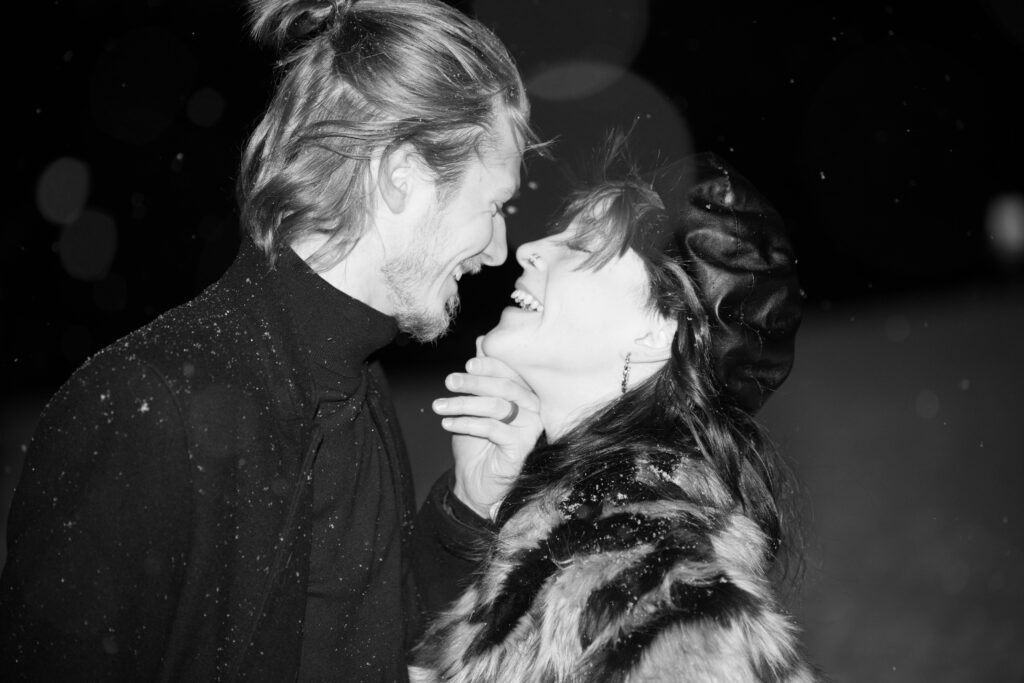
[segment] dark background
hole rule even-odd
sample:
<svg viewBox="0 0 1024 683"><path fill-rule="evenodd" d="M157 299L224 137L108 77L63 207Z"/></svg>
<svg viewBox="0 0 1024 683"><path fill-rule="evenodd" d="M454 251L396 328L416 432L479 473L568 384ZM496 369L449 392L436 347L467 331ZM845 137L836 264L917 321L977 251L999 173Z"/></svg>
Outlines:
<svg viewBox="0 0 1024 683"><path fill-rule="evenodd" d="M482 0L452 3L490 25L516 56L531 93L535 123L563 161L583 156L610 124L634 128L633 140L650 161L708 149L728 159L777 204L793 231L807 303L794 374L761 415L805 486L809 570L789 601L805 627L810 655L839 680L1024 681L1024 545L1021 534L1024 438L1019 395L1024 373L1024 175L1021 171L1024 67L1024 23L1020 3L1004 0L970 3L689 3L672 0ZM249 41L241 0L66 0L16 9L8 30L20 42L6 69L11 205L3 230L0 347L0 438L4 464L3 511L21 467L20 454L45 400L88 355L201 290L229 265L238 242L233 187L240 149L271 95L274 57ZM384 354L411 449L420 495L447 460L446 440L426 406L441 392L441 378L472 353L474 337L494 324L518 272L512 262L463 282L463 313L452 334L434 346L400 341ZM539 234L565 186L557 163L531 160L509 222L510 247Z"/></svg>

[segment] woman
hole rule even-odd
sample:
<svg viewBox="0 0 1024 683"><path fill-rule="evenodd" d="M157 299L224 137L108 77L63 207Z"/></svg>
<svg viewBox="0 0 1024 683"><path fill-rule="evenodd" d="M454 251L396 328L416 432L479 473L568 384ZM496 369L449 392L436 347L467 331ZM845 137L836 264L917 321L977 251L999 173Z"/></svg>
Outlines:
<svg viewBox="0 0 1024 683"><path fill-rule="evenodd" d="M609 179L612 154L602 179L572 196L550 236L521 246L516 254L524 272L498 325L482 339L482 352L509 365L535 391L546 439L532 452L494 515L497 529L473 584L431 626L416 654L413 679L456 681L805 681L815 679L798 654L795 627L777 606L767 577L784 542L779 473L772 448L750 416L789 373L800 301L789 244L777 214L753 188L713 155L702 155L678 162L645 179L633 173Z"/></svg>

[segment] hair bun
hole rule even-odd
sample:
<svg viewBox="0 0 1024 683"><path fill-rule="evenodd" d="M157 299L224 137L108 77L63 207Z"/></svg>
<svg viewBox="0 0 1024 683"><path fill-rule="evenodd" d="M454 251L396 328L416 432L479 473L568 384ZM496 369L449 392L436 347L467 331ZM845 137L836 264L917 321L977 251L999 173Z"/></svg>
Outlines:
<svg viewBox="0 0 1024 683"><path fill-rule="evenodd" d="M351 9L354 0L249 0L253 36L258 42L269 45L280 53L290 51L295 45L304 43L341 25L344 18Z"/></svg>

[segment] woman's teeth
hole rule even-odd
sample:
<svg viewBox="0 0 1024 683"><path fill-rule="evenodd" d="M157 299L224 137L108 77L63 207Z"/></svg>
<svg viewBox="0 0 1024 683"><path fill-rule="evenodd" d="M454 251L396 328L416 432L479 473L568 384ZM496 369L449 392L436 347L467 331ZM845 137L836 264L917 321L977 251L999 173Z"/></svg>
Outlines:
<svg viewBox="0 0 1024 683"><path fill-rule="evenodd" d="M537 312L543 312L544 306L534 297L530 293L517 289L511 293L511 298L521 309Z"/></svg>

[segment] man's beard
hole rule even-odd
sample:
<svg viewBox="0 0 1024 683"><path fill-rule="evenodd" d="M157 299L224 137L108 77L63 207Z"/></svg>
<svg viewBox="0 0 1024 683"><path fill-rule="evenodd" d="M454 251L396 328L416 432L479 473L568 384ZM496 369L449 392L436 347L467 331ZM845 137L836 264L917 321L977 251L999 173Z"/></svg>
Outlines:
<svg viewBox="0 0 1024 683"><path fill-rule="evenodd" d="M459 307L459 298L457 293L448 299L440 309L436 308L432 301L426 298L426 289L429 284L429 273L436 272L438 265L427 255L407 252L386 262L381 269L399 328L421 342L428 342L438 339L448 331Z"/></svg>

